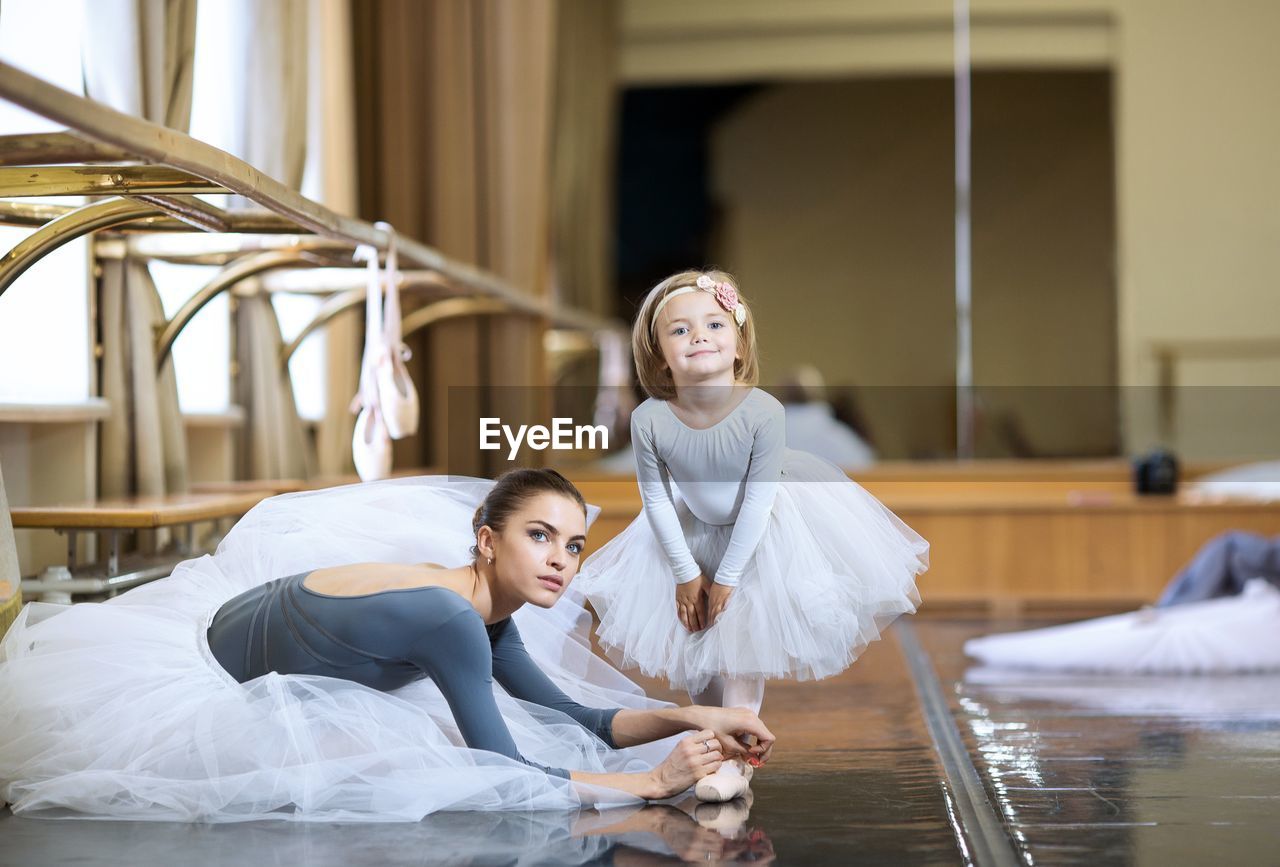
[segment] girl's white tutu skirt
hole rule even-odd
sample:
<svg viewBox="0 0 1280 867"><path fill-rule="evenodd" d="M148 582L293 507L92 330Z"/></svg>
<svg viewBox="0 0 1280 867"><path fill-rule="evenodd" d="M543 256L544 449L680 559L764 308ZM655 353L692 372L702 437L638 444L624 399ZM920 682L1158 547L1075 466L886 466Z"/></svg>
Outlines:
<svg viewBox="0 0 1280 867"><path fill-rule="evenodd" d="M668 680L673 687L699 692L716 676L815 680L841 673L900 614L914 612L920 602L914 579L928 567L928 543L836 466L807 452L786 450L782 478L764 534L724 612L711 628L692 634L679 622L675 610L675 577L644 513L585 562L578 583L601 617L596 637L616 662ZM681 501L676 507L693 557L708 577L714 575L732 534L733 525L709 525L697 519Z"/></svg>
<svg viewBox="0 0 1280 867"><path fill-rule="evenodd" d="M427 679L388 694L335 678L271 674L242 685L230 678L210 655L204 632L221 603L260 582L324 566L361 561L463 563L469 561L471 515L492 482L432 476L275 497L260 504L229 533L216 554L185 562L169 577L101 604L27 605L0 646L0 795L18 814L218 822L268 818L337 821L413 821L440 810L561 810L634 801L620 792L571 783L495 754L466 748L441 692ZM598 707L661 707L589 649L590 617L579 596L567 595L551 610L524 608L515 617L533 659L576 701ZM648 769L667 755L666 743L614 751L564 715L500 694L499 706L523 755L543 765L600 772Z"/></svg>

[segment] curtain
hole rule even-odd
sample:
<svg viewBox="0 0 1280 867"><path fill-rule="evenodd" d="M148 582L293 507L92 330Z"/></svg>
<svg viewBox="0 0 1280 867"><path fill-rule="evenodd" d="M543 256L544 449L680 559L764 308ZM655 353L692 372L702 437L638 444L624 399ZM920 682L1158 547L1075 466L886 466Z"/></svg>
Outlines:
<svg viewBox="0 0 1280 867"><path fill-rule="evenodd" d="M236 401L245 411L246 425L240 453L240 477L248 479L305 479L313 474L304 427L296 410L290 378L278 361L283 344L278 322L268 295L260 292L237 299L235 319L238 374L236 380Z"/></svg>
<svg viewBox="0 0 1280 867"><path fill-rule="evenodd" d="M350 0L312 0L310 28L307 159L303 193L343 215L357 214L354 82ZM354 474L351 446L355 418L348 406L358 387L363 329L358 309L331 320L325 329L326 351L326 408L316 436L317 472L322 478Z"/></svg>
<svg viewBox="0 0 1280 867"><path fill-rule="evenodd" d="M617 121L618 4L613 0L559 0L555 89L555 122L552 146L552 218L555 296L563 302L607 317L615 313L612 236L615 224L613 206Z"/></svg>
<svg viewBox="0 0 1280 867"><path fill-rule="evenodd" d="M188 467L184 426L178 404L176 379L171 356L157 374L154 344L156 328L165 322L164 310L154 283L145 263L129 260L103 261L99 314L102 332L101 390L110 405L110 413L102 426L100 462L100 492L105 498L183 492L188 488Z"/></svg>
<svg viewBox="0 0 1280 867"><path fill-rule="evenodd" d="M0 640L15 619L22 604L20 574L15 541L2 474L0 472Z"/></svg>
<svg viewBox="0 0 1280 867"><path fill-rule="evenodd" d="M352 5L356 63L360 209L363 219L389 221L404 235L424 240L449 257L487 269L535 298L547 294L550 233L550 154L556 6L554 0L384 0ZM476 450L478 416L494 414L510 425L546 420L548 401L541 343L545 323L524 317L443 322L415 341L413 374L423 396L424 418L419 435L396 443L396 467L430 466L458 473L491 475L507 467L504 455Z"/></svg>
<svg viewBox="0 0 1280 867"><path fill-rule="evenodd" d="M154 350L154 325L165 321L159 297L145 265L127 260L102 260L99 303L102 334L102 393L111 410L101 429L100 494L105 497L153 495L187 490L187 455L171 358L157 375ZM120 110L185 132L190 119L196 0L97 0L85 4L87 32L112 34L114 38L86 40L83 59L87 95Z"/></svg>
<svg viewBox="0 0 1280 867"><path fill-rule="evenodd" d="M305 0L223 0L218 13L227 16L227 66L231 95L225 110L226 149L267 175L297 190L302 186L307 151L309 3ZM277 318L267 295L251 293L237 299L234 317L237 367L234 395L246 414L239 447L239 473L245 479L305 478L313 474L314 459L297 409L289 373L278 362L282 342ZM253 207L249 201L235 196L231 207ZM253 289L256 280L240 289Z"/></svg>
<svg viewBox="0 0 1280 867"><path fill-rule="evenodd" d="M91 98L124 112L185 132L190 123L195 44L196 0L92 0L84 4L86 41L82 50L86 91Z"/></svg>
<svg viewBox="0 0 1280 867"><path fill-rule="evenodd" d="M308 62L309 13L307 0L219 0L229 21L226 70L230 80L232 94L226 119L228 150L267 175L295 189L301 189L306 160L309 69ZM248 204L237 196L239 206Z"/></svg>

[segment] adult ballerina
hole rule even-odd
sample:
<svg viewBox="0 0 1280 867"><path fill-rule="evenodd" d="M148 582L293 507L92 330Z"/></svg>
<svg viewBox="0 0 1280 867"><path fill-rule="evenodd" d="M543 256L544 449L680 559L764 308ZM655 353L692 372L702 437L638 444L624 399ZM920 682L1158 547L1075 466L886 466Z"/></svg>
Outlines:
<svg viewBox="0 0 1280 867"><path fill-rule="evenodd" d="M24 612L0 649L0 729L11 736L0 747L0 781L17 814L63 808L114 818L229 820L260 818L374 820L415 819L439 809L549 809L667 797L685 790L731 755L768 756L774 738L754 713L737 709L661 706L590 654L582 639L583 610L576 600L552 609L570 587L585 540L588 510L576 488L553 470L516 470L497 480L415 480L275 498L251 512L212 556L189 561L171 577L100 605L79 605L40 621L41 609ZM469 524L472 561L449 569L437 564L459 559L460 519L484 492ZM692 730L661 758L647 745ZM339 559L341 552L377 555L358 565Z"/></svg>

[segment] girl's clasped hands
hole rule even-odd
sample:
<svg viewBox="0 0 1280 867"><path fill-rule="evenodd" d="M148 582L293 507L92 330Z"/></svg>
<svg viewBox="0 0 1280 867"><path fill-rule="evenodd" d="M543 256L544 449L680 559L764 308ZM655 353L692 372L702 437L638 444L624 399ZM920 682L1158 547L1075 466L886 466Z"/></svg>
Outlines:
<svg viewBox="0 0 1280 867"><path fill-rule="evenodd" d="M697 632L711 627L726 607L733 591L733 587L713 582L704 575L700 574L694 579L676 586L676 612L680 621L689 632Z"/></svg>

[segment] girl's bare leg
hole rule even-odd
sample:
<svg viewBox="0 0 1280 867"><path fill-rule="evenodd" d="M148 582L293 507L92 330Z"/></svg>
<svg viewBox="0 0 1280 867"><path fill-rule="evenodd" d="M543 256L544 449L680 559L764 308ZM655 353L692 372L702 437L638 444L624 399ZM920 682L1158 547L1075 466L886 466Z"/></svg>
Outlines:
<svg viewBox="0 0 1280 867"><path fill-rule="evenodd" d="M765 683L764 678L725 678L722 687L722 707L744 707L758 715L763 702Z"/></svg>
<svg viewBox="0 0 1280 867"><path fill-rule="evenodd" d="M706 687L700 693L689 692L690 701L693 705L717 707L725 707L723 700L726 679L722 677L713 677Z"/></svg>
<svg viewBox="0 0 1280 867"><path fill-rule="evenodd" d="M716 677L701 693L689 695L695 704L715 704L722 707L745 707L758 714L762 705L765 683L763 678L724 678ZM702 801L723 802L741 796L747 792L752 769L742 761L737 759L725 762L718 771L700 780L695 788L695 795Z"/></svg>

